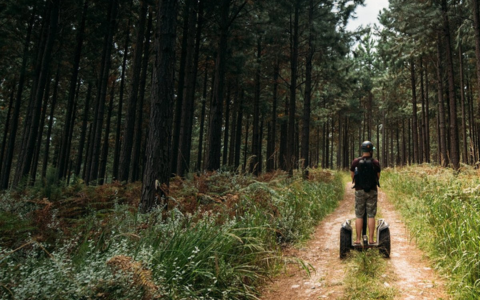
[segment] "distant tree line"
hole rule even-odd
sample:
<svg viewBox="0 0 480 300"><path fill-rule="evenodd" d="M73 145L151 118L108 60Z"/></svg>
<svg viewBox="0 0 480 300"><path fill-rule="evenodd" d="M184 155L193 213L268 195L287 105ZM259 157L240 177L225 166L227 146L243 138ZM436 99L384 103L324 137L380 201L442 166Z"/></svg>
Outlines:
<svg viewBox="0 0 480 300"><path fill-rule="evenodd" d="M461 163L479 166L480 134L480 37L479 4L477 0L459 1L436 0L432 1L403 1L395 0L390 2L390 8L382 12L378 20L385 26L377 32L379 37L376 56L377 84L377 97L382 103L380 109L382 117L382 142L383 164L437 163L444 166L451 166L455 169L460 169Z"/></svg>

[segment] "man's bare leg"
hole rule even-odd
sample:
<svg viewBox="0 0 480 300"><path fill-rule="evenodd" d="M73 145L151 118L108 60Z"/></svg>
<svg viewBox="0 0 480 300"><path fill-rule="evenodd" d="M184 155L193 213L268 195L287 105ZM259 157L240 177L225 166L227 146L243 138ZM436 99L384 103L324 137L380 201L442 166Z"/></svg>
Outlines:
<svg viewBox="0 0 480 300"><path fill-rule="evenodd" d="M360 244L361 242L362 233L363 225L363 218L356 218L355 224L356 230L356 239L355 244Z"/></svg>
<svg viewBox="0 0 480 300"><path fill-rule="evenodd" d="M375 223L375 218L368 218L368 223L369 239L369 243L374 243L374 239Z"/></svg>

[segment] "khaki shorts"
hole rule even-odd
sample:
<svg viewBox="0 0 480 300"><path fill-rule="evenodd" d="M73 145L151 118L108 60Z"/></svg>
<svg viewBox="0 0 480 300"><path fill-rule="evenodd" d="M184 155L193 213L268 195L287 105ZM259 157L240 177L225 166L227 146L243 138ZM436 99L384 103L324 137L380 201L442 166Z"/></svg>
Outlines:
<svg viewBox="0 0 480 300"><path fill-rule="evenodd" d="M357 190L359 191L355 191L355 210L356 218L364 218L365 209L366 207L368 218L373 218L376 216L377 208L377 196L378 194L376 190L372 190L368 193L362 190Z"/></svg>

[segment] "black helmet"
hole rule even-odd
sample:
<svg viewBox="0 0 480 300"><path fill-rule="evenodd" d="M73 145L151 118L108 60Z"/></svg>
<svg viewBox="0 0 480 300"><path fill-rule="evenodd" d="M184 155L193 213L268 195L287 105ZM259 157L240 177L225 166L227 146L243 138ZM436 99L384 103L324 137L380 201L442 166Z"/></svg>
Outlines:
<svg viewBox="0 0 480 300"><path fill-rule="evenodd" d="M374 144L369 141L364 141L361 146L361 148L362 152L366 153L369 152L373 152L373 150L375 150Z"/></svg>

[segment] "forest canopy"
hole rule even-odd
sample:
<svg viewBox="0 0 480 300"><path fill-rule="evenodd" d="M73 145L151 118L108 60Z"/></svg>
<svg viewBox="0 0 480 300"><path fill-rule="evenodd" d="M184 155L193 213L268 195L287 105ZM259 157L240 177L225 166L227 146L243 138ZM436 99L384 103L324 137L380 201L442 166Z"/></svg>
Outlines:
<svg viewBox="0 0 480 300"><path fill-rule="evenodd" d="M142 181L142 209L147 211L167 194L171 176L185 177L194 172L232 170L256 175L280 169L290 174L297 169L307 173L310 168L347 168L353 158L359 155L359 145L364 140L371 140L379 151L374 153L383 166L429 163L459 169L462 164L475 164L479 161L480 67L480 27L478 1L432 1L394 0L377 16L381 25L349 31L345 26L363 0L268 0L264 1L234 0L161 0L155 1L107 0L21 0L0 4L0 186L2 190L44 183L47 178L68 183L80 180L88 185Z"/></svg>

